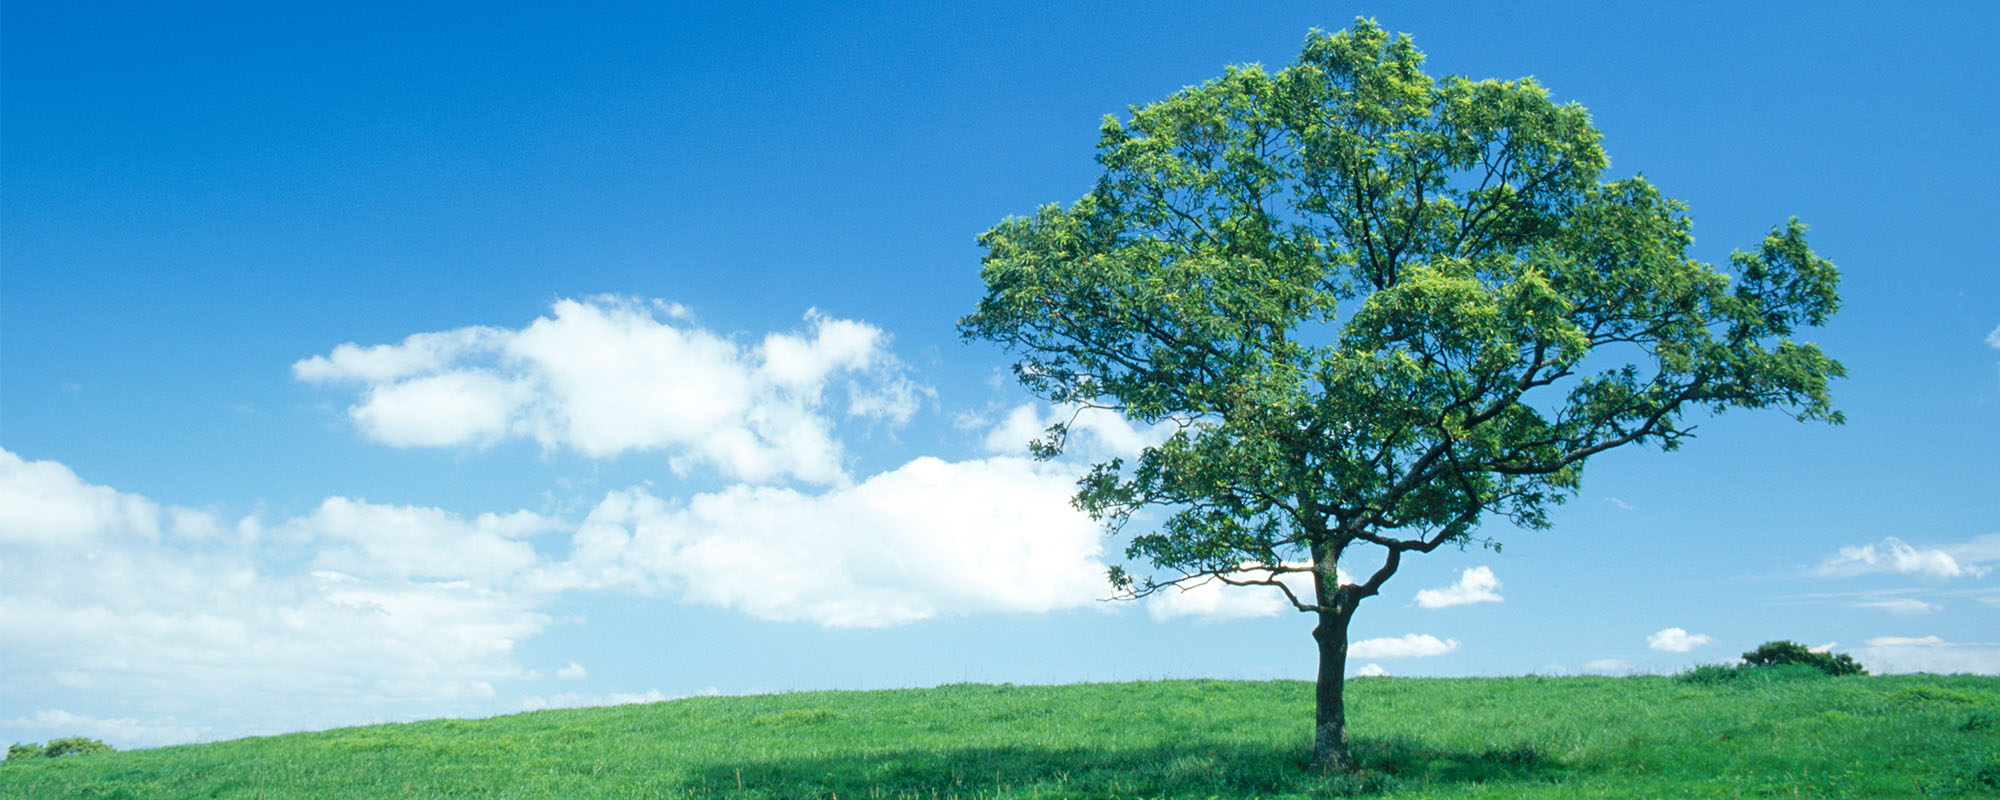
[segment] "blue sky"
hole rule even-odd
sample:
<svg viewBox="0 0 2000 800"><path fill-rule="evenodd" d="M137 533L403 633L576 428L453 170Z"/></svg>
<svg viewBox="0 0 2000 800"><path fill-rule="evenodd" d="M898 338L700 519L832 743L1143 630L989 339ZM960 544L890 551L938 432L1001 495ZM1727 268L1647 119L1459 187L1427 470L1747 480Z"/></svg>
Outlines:
<svg viewBox="0 0 2000 800"><path fill-rule="evenodd" d="M1786 637L1851 653L1876 671L2000 671L2000 275L1989 258L2000 123L1986 38L2000 20L1991 3L1934 4L1915 14L1828 3L1759 5L1157 4L774 6L608 7L10 3L0 24L0 739L93 735L125 748L380 721L719 693L1186 677L1308 678L1311 621L1258 595L1194 594L1146 604L1103 604L1102 570L1123 550L1063 502L1081 458L1131 451L1151 433L1096 419L1069 462L1029 463L1019 444L1052 413L1006 380L1007 354L954 333L982 293L974 237L1002 219L1088 190L1098 121L1245 63L1286 64L1310 28L1339 29L1362 13L1415 38L1433 75L1536 79L1593 112L1618 176L1640 173L1693 208L1698 257L1717 263L1793 215L1843 273L1844 310L1811 337L1850 369L1835 390L1842 428L1742 412L1708 421L1682 451L1600 455L1547 532L1488 527L1505 551L1440 552L1412 562L1356 615L1354 669L1408 676L1670 672Z"/></svg>

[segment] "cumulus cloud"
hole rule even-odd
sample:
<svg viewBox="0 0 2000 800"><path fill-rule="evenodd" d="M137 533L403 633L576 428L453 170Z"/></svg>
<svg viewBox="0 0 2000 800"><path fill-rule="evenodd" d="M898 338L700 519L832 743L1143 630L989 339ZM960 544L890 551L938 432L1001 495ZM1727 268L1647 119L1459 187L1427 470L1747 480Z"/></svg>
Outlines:
<svg viewBox="0 0 2000 800"><path fill-rule="evenodd" d="M506 380L490 374L459 370L369 386L363 402L349 409L351 417L363 431L380 442L403 447L439 447L470 443L487 445L507 435L513 419L533 397L533 388L525 382Z"/></svg>
<svg viewBox="0 0 2000 800"><path fill-rule="evenodd" d="M580 664L572 660L566 667L559 669L556 673L556 678L564 680L574 680L586 678L589 672Z"/></svg>
<svg viewBox="0 0 2000 800"><path fill-rule="evenodd" d="M1684 653L1713 642L1713 638L1704 634L1691 634L1683 628L1671 627L1646 636L1650 648L1657 651L1680 653Z"/></svg>
<svg viewBox="0 0 2000 800"><path fill-rule="evenodd" d="M142 497L84 483L63 464L45 461L29 462L12 453L0 449L0 545L30 546L70 551L90 550L106 539L126 539L159 542L164 537L195 540L210 538L223 532L215 518L189 509L158 505Z"/></svg>
<svg viewBox="0 0 2000 800"><path fill-rule="evenodd" d="M834 413L900 424L914 415L926 390L909 380L905 366L888 350L888 336L877 327L808 310L803 331L769 333L752 346L694 325L682 307L615 298L558 301L548 315L519 330L483 327L415 334L396 344L364 346L349 343L293 364L294 377L310 383L361 384L361 397L347 412L361 433L377 441L399 447L481 446L516 437L601 458L631 451L666 451L676 471L711 468L737 479L762 482L789 478L819 484L843 484L842 448L832 434Z"/></svg>
<svg viewBox="0 0 2000 800"><path fill-rule="evenodd" d="M343 497L328 498L309 516L291 520L277 532L315 542L317 553L312 562L318 569L401 579L434 580L474 580L483 585L497 585L537 564L538 557L528 538L563 528L561 521L521 510L505 515L488 513L469 519L435 508L378 505Z"/></svg>
<svg viewBox="0 0 2000 800"><path fill-rule="evenodd" d="M2000 675L2000 643L1954 643L1933 635L1919 637L1882 636L1867 640L1863 649L1853 655L1873 673L1913 673L1920 672L1946 674L1966 673L1988 675Z"/></svg>
<svg viewBox="0 0 2000 800"><path fill-rule="evenodd" d="M1962 561L1946 549L1919 549L1892 536L1877 543L1839 549L1838 554L1823 561L1815 571L1817 575L1841 577L1875 573L1894 573L1942 579L1966 576L1981 577L1989 570ZM1977 542L1967 551L1990 557Z"/></svg>
<svg viewBox="0 0 2000 800"><path fill-rule="evenodd" d="M389 508L338 499L317 514L267 529L255 524L224 525L212 515L176 508L84 481L61 464L0 452L0 617L0 636L10 653L9 694L30 685L80 690L69 696L115 709L146 708L158 719L105 718L114 744L156 744L193 737L177 716L199 713L236 714L247 720L231 734L271 732L353 722L357 701L382 716L469 710L494 695L493 684L526 675L514 659L513 643L536 634L550 622L529 601L489 584L500 575L525 566L517 554L485 548L482 538L500 539L540 525L518 516L466 520L423 509ZM468 556L447 567L412 568L438 532L412 532L413 552L397 552L365 527L368 521L423 521L467 537ZM298 553L318 550L325 562L284 568ZM60 713L94 718L95 709L70 705Z"/></svg>
<svg viewBox="0 0 2000 800"><path fill-rule="evenodd" d="M213 731L181 721L189 715L234 719L223 733L232 736L454 713L490 713L502 686L539 677L518 663L516 646L554 624L542 610L570 591L665 593L763 618L833 626L880 626L952 614L1041 611L1090 605L1107 592L1097 523L1067 505L1077 473L1071 468L1012 457L953 463L925 457L864 481L818 493L744 485L679 501L662 499L640 487L610 492L578 524L523 511L475 515L334 496L306 514L268 523L250 517L230 526L208 513L178 508L84 481L59 462L29 461L0 449L0 641L7 642L9 676L0 693L63 691L103 708L48 700L47 707L82 717L146 709L107 740L121 746L181 741ZM556 678L585 678L583 665L571 662Z"/></svg>
<svg viewBox="0 0 2000 800"><path fill-rule="evenodd" d="M1418 591L1414 600L1421 608L1442 608L1469 604L1502 602L1503 598L1497 592L1501 585L1488 566L1479 566L1463 570L1457 582L1451 586L1440 589L1427 589Z"/></svg>
<svg viewBox="0 0 2000 800"><path fill-rule="evenodd" d="M1425 634L1408 634L1401 637L1368 639L1352 643L1349 648L1349 656L1356 659L1426 657L1442 655L1457 650L1461 643L1455 639L1441 639Z"/></svg>
<svg viewBox="0 0 2000 800"><path fill-rule="evenodd" d="M832 627L880 627L948 614L987 612L1034 612L1087 605L1107 593L1097 522L1067 505L1076 475L1067 468L1013 457L954 463L921 458L855 485L813 495L786 488L739 486L673 503L636 488L609 493L575 532L571 559L543 570L536 581L557 588L616 588L675 593L689 601L729 608L764 619L809 622Z"/></svg>
<svg viewBox="0 0 2000 800"><path fill-rule="evenodd" d="M1387 677L1390 673L1378 664L1370 663L1360 667L1354 671L1353 677Z"/></svg>
<svg viewBox="0 0 2000 800"><path fill-rule="evenodd" d="M1996 348L2000 348L2000 327L1997 327L1986 336L1985 340L1988 345Z"/></svg>

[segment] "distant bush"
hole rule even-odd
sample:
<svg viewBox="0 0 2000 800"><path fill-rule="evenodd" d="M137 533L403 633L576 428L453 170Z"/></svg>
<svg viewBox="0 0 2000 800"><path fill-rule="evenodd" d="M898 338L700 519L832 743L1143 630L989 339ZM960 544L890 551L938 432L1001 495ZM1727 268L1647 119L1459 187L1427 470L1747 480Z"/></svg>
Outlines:
<svg viewBox="0 0 2000 800"><path fill-rule="evenodd" d="M84 737L66 737L50 740L46 746L39 744L12 744L8 749L6 762L14 762L45 757L51 758L73 755L83 755L114 752L114 748L98 740Z"/></svg>
<svg viewBox="0 0 2000 800"><path fill-rule="evenodd" d="M1826 673L1813 667L1798 665L1752 666L1747 664L1734 666L1722 665L1702 665L1674 676L1679 683L1717 685L1724 684L1747 685L1758 685L1801 680L1825 679Z"/></svg>
<svg viewBox="0 0 2000 800"><path fill-rule="evenodd" d="M1742 654L1747 667L1758 667L1796 665L1812 667L1832 676L1855 675L1865 674L1865 669L1849 655L1826 652L1816 652L1797 642L1780 640L1768 642L1751 651Z"/></svg>
<svg viewBox="0 0 2000 800"><path fill-rule="evenodd" d="M1849 655L1813 651L1801 644L1789 641L1771 641L1743 654L1744 664L1736 666L1720 665L1701 665L1675 676L1677 682L1689 684L1707 684L1740 683L1749 681L1766 682L1804 678L1865 674L1865 669Z"/></svg>
<svg viewBox="0 0 2000 800"><path fill-rule="evenodd" d="M1678 682L1692 684L1717 684L1731 682L1740 676L1737 668L1718 664L1705 664L1693 668L1674 677Z"/></svg>

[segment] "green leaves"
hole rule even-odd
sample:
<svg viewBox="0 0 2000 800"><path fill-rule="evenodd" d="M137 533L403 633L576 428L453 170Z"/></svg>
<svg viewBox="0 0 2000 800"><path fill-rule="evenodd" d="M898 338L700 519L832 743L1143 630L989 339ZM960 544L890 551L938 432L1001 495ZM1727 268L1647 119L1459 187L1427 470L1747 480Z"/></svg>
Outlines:
<svg viewBox="0 0 2000 800"><path fill-rule="evenodd" d="M1826 386L1843 368L1795 334L1838 310L1837 270L1810 250L1797 220L1773 230L1756 251L1731 257L1735 280L1686 255L1693 241L1685 208L1639 177L1602 181L1609 160L1583 107L1557 103L1534 80L1431 79L1411 41L1363 20L1347 31L1310 34L1297 61L1274 72L1247 66L1104 123L1097 155L1105 173L1083 199L1004 221L980 238L987 294L960 332L1010 346L1022 384L1052 401L1112 407L1140 421L1178 420L1187 427L1162 445L1098 467L1080 483L1077 505L1118 527L1146 506L1171 510L1155 529L1133 536L1128 555L1189 578L1308 555L1324 578L1351 544L1372 543L1397 554L1468 541L1481 520L1498 516L1528 527L1546 526L1548 508L1574 493L1588 457L1612 448L1649 443L1671 450L1693 432L1681 419L1692 410L1778 407L1799 418L1837 420ZM1380 573L1338 603L1345 609L1394 571L1394 557Z"/></svg>

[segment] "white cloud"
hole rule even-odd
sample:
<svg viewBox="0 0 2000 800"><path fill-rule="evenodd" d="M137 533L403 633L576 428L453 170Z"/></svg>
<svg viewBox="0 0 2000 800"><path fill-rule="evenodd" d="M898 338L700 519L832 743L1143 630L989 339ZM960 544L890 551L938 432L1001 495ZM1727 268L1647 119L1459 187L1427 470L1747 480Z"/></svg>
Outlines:
<svg viewBox="0 0 2000 800"><path fill-rule="evenodd" d="M1170 423L1160 423L1142 428L1135 426L1118 412L1106 409L1048 405L1023 404L1014 408L984 436L983 445L990 454L1019 455L1027 452L1029 442L1044 437L1048 426L1065 422L1069 429L1064 453L1080 460L1099 460L1117 457L1133 458L1146 447L1156 446L1167 440L1177 428Z"/></svg>
<svg viewBox="0 0 2000 800"><path fill-rule="evenodd" d="M1387 677L1390 673L1378 664L1370 663L1360 667L1354 671L1353 677Z"/></svg>
<svg viewBox="0 0 2000 800"><path fill-rule="evenodd" d="M436 508L376 505L339 496L325 500L311 515L288 522L278 533L316 541L318 550L312 565L318 569L402 579L439 580L473 579L484 585L497 585L537 564L537 555L527 538L562 528L561 521L520 510L506 515L484 514L469 520Z"/></svg>
<svg viewBox="0 0 2000 800"><path fill-rule="evenodd" d="M1603 675L1628 675L1636 673L1638 669L1637 665L1621 659L1609 658L1590 661L1583 665L1582 670L1587 673Z"/></svg>
<svg viewBox="0 0 2000 800"><path fill-rule="evenodd" d="M1704 634L1691 634L1683 628L1674 627L1661 630L1646 637L1650 649L1666 652L1684 653L1713 642L1713 638Z"/></svg>
<svg viewBox="0 0 2000 800"><path fill-rule="evenodd" d="M1940 637L1933 635L1922 637L1900 637L1888 636L1871 638L1865 642L1869 647L1937 647L1946 646L1948 643Z"/></svg>
<svg viewBox="0 0 2000 800"><path fill-rule="evenodd" d="M567 591L603 590L669 594L763 618L840 626L880 626L945 615L1087 607L1107 593L1098 524L1069 506L1075 468L1011 457L954 463L924 457L859 483L812 494L776 487L739 486L678 501L663 500L638 487L609 493L578 525L524 511L468 516L437 509L331 497L307 514L266 523L250 516L235 524L86 482L58 462L32 462L0 449L0 635L9 656L5 693L35 685L37 702L78 715L121 719L120 747L217 734L235 736L439 715L491 713L503 687L538 677L518 663L517 645L554 624L542 610ZM557 678L582 677L583 666L572 662ZM0 737L21 728L0 720Z"/></svg>
<svg viewBox="0 0 2000 800"><path fill-rule="evenodd" d="M439 447L470 443L485 446L506 436L512 421L533 398L533 389L526 381L508 380L490 374L461 370L372 385L366 393L364 401L350 410L351 417L368 437L398 447Z"/></svg>
<svg viewBox="0 0 2000 800"><path fill-rule="evenodd" d="M1469 604L1502 602L1503 598L1495 591L1502 586L1487 566L1477 566L1462 571L1459 579L1454 585L1441 589L1427 589L1416 592L1415 601L1421 608L1441 608Z"/></svg>
<svg viewBox="0 0 2000 800"><path fill-rule="evenodd" d="M1969 597L1977 599L1988 592L2000 592L2000 589L1985 589L1977 588L1947 591L1928 590L1919 588L1890 588L1792 595L1779 598L1814 603L1829 603L1848 608L1868 609L1904 615L1931 613L1944 610L1944 604L1921 598L1913 595L1927 595L1933 597Z"/></svg>
<svg viewBox="0 0 2000 800"><path fill-rule="evenodd" d="M1857 602L1849 604L1853 607L1876 609L1900 615L1908 615L1928 613L1939 611L1942 607L1936 604L1912 598L1896 598L1890 599Z"/></svg>
<svg viewBox="0 0 2000 800"><path fill-rule="evenodd" d="M1606 497L1602 499L1603 503L1612 505L1622 511L1632 511L1635 507L1629 503L1617 497Z"/></svg>
<svg viewBox="0 0 2000 800"><path fill-rule="evenodd" d="M2000 533L1991 533L1976 537L1960 544L1950 545L1941 548L1961 565L1979 565L1994 562L2000 562ZM1985 568L1967 569L1976 576L1983 576L1989 570Z"/></svg>
<svg viewBox="0 0 2000 800"><path fill-rule="evenodd" d="M586 678L588 674L586 669L580 664L572 660L566 667L559 669L556 673L556 678L564 680L574 680Z"/></svg>
<svg viewBox="0 0 2000 800"><path fill-rule="evenodd" d="M537 695L524 697L517 704L521 711L531 711L551 709L597 707L654 703L680 699L685 696L669 696L656 689L650 689L645 692L635 693L585 694L571 693L562 693L546 696Z"/></svg>
<svg viewBox="0 0 2000 800"><path fill-rule="evenodd" d="M492 327L469 327L443 332L413 334L398 345L377 345L364 348L351 343L338 345L329 356L315 356L293 364L294 375L299 379L314 382L357 380L370 383L388 383L419 374L440 371L466 354L493 352L502 349L510 332Z"/></svg>
<svg viewBox="0 0 2000 800"><path fill-rule="evenodd" d="M1193 581L1184 587L1165 588L1147 598L1146 607L1151 618L1162 621L1184 617L1192 617L1204 622L1275 616L1296 611L1280 588L1268 586L1235 586L1216 579ZM1281 573L1278 579L1302 600L1309 603L1314 599L1313 576L1306 572ZM1245 564L1230 578L1240 580L1270 580L1274 571L1256 564ZM1339 579L1346 583L1346 577L1343 573ZM1306 566L1301 563L1286 566Z"/></svg>
<svg viewBox="0 0 2000 800"><path fill-rule="evenodd" d="M753 347L688 323L685 308L616 298L561 300L548 315L519 330L479 327L411 335L398 344L363 347L350 343L293 364L295 378L312 383L360 382L365 388L349 414L364 436L398 447L480 446L511 437L531 438L547 448L570 448L596 458L637 450L665 450L676 471L713 467L734 478L759 482L790 478L820 484L845 483L842 449L833 436L827 393L837 385L845 390L845 414L900 424L913 416L926 389L911 382L902 363L887 350L888 336L869 324L807 311L804 332L768 333Z"/></svg>
<svg viewBox="0 0 2000 800"><path fill-rule="evenodd" d="M1436 637L1424 634L1408 634L1402 637L1369 639L1352 643L1349 648L1348 657L1360 659L1427 657L1441 655L1457 650L1461 643L1455 639L1440 640Z"/></svg>
<svg viewBox="0 0 2000 800"><path fill-rule="evenodd" d="M2000 643L1955 643L1933 635L1921 637L1900 637L1888 636L1872 638L1866 641L1866 646L1853 655L1874 674L1923 672L1948 674L1961 673L2000 675Z"/></svg>
<svg viewBox="0 0 2000 800"><path fill-rule="evenodd" d="M521 515L465 520L430 510L369 506L358 501L332 500L317 513L267 529L247 519L234 533L212 515L168 506L86 482L58 462L29 462L0 449L0 580L0 640L7 643L9 676L0 691L60 692L66 715L100 720L106 740L120 747L186 741L210 728L178 720L199 716L211 722L228 717L230 736L482 709L498 683L526 675L514 658L513 643L539 633L549 622L528 599L493 584L525 565L503 537L531 527ZM413 550L396 550L394 538L365 528L369 521L401 523ZM447 535L462 535L465 551L452 551ZM300 563L301 554L318 553L327 563ZM436 553L447 553L441 565L421 565Z"/></svg>
<svg viewBox="0 0 2000 800"><path fill-rule="evenodd" d="M739 486L672 504L637 488L609 493L575 533L571 560L548 568L535 580L558 588L616 588L675 592L690 601L735 609L768 620L812 622L831 627L892 625L942 615L984 612L1034 612L1088 605L1107 593L1097 522L1068 506L1076 475L1068 468L1011 457L954 463L921 458L855 485L815 495L782 488Z"/></svg>
<svg viewBox="0 0 2000 800"><path fill-rule="evenodd" d="M2000 327L1997 327L1987 335L1985 340L1988 345L1996 348L2000 348Z"/></svg>
<svg viewBox="0 0 2000 800"><path fill-rule="evenodd" d="M989 453L1018 455L1028 453L1028 443L1042 436L1049 423L1033 404L1023 404L1012 409L1006 417L989 431L982 442Z"/></svg>
<svg viewBox="0 0 2000 800"><path fill-rule="evenodd" d="M1989 570L1961 562L1954 554L1943 549L1918 549L1894 537L1888 537L1880 542L1861 546L1840 548L1837 555L1826 559L1815 571L1821 576L1850 576L1873 573L1898 573L1943 579L1964 576L1982 577ZM1964 545L1972 552L1987 556L1983 539Z"/></svg>
<svg viewBox="0 0 2000 800"><path fill-rule="evenodd" d="M187 509L160 506L142 497L84 483L64 465L48 461L26 461L15 454L0 449L0 545L19 545L78 551L91 549L108 537L160 542L163 536L185 540L204 539L220 534L221 527L211 516Z"/></svg>

